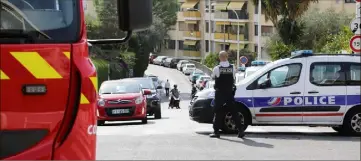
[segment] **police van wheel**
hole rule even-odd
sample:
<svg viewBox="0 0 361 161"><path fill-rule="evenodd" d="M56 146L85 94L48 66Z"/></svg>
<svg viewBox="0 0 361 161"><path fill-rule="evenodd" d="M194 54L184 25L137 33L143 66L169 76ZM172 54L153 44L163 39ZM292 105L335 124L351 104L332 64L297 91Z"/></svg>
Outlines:
<svg viewBox="0 0 361 161"><path fill-rule="evenodd" d="M232 114L230 112L226 112L224 119L224 124L222 130L225 133L229 133L233 134L238 132L238 131L232 118ZM238 113L241 118L241 122L244 126L244 130L246 130L249 124L248 121L244 121L249 119L246 111L242 108L241 107Z"/></svg>
<svg viewBox="0 0 361 161"><path fill-rule="evenodd" d="M345 118L342 129L344 129L341 131L343 131L348 135L354 135L361 136L361 111L360 109L350 111L345 117Z"/></svg>
<svg viewBox="0 0 361 161"><path fill-rule="evenodd" d="M105 123L105 121L99 120L97 120L97 125L100 126L104 125Z"/></svg>

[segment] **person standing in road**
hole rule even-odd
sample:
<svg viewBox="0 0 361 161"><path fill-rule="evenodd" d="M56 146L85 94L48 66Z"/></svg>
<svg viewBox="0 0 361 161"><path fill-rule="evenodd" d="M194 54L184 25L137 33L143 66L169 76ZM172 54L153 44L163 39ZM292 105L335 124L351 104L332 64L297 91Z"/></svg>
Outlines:
<svg viewBox="0 0 361 161"><path fill-rule="evenodd" d="M241 122L241 119L236 108L234 97L235 91L235 84L234 86L235 78L235 68L228 61L228 53L225 51L221 51L219 54L220 64L213 69L212 78L215 79L215 83L214 87L215 91L215 98L214 115L213 126L214 132L209 137L216 138L220 138L220 133L219 131L223 124L223 119L225 114L224 105L225 103L229 108L233 119L238 130L238 137L243 138L245 134L243 126Z"/></svg>
<svg viewBox="0 0 361 161"><path fill-rule="evenodd" d="M165 81L165 86L166 96L170 96L169 95L170 84L168 78L166 82Z"/></svg>

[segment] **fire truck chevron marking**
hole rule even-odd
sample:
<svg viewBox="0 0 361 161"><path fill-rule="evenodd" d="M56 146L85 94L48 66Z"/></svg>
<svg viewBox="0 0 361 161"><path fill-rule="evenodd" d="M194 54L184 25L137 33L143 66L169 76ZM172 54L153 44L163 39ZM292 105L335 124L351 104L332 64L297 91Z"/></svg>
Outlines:
<svg viewBox="0 0 361 161"><path fill-rule="evenodd" d="M62 77L49 63L36 52L11 52L12 56L28 70L35 78L40 79L61 79Z"/></svg>
<svg viewBox="0 0 361 161"><path fill-rule="evenodd" d="M89 104L90 103L88 99L87 99L83 93L81 95L80 104Z"/></svg>
<svg viewBox="0 0 361 161"><path fill-rule="evenodd" d="M97 77L90 77L90 81L91 80L94 87L97 93L98 93L98 84Z"/></svg>
<svg viewBox="0 0 361 161"><path fill-rule="evenodd" d="M1 69L0 71L0 79L2 80L6 80L10 79Z"/></svg>
<svg viewBox="0 0 361 161"><path fill-rule="evenodd" d="M70 59L70 52L63 52L64 55L69 59Z"/></svg>

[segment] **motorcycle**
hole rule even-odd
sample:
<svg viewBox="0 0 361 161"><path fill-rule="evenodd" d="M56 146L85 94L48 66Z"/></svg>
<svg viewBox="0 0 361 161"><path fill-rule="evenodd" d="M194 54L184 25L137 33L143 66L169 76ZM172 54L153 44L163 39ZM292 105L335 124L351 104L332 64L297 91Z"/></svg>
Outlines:
<svg viewBox="0 0 361 161"><path fill-rule="evenodd" d="M180 109L180 105L179 107L180 101L180 96L177 97L172 94L171 93L170 102L172 97L173 98L173 102L170 103L170 107L168 108L174 109L172 108L176 107L176 109Z"/></svg>
<svg viewBox="0 0 361 161"><path fill-rule="evenodd" d="M192 86L191 96L192 100L194 98L197 92L197 87L196 89L195 85Z"/></svg>

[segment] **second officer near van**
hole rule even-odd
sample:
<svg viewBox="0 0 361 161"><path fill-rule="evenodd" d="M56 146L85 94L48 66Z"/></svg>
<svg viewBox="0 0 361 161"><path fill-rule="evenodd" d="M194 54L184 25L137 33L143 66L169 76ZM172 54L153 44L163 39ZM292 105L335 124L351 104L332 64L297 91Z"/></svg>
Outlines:
<svg viewBox="0 0 361 161"><path fill-rule="evenodd" d="M233 66L228 61L228 53L225 51L221 51L219 54L220 64L213 69L212 77L215 79L215 83L214 87L215 91L215 98L214 115L213 126L214 132L209 136L213 138L220 138L220 133L219 131L223 125L223 119L225 115L225 103L229 110L232 115L232 119L233 119L238 130L238 137L243 138L245 134L243 126L241 123L241 119L237 111L234 98L235 87L234 84L234 80L235 71Z"/></svg>

